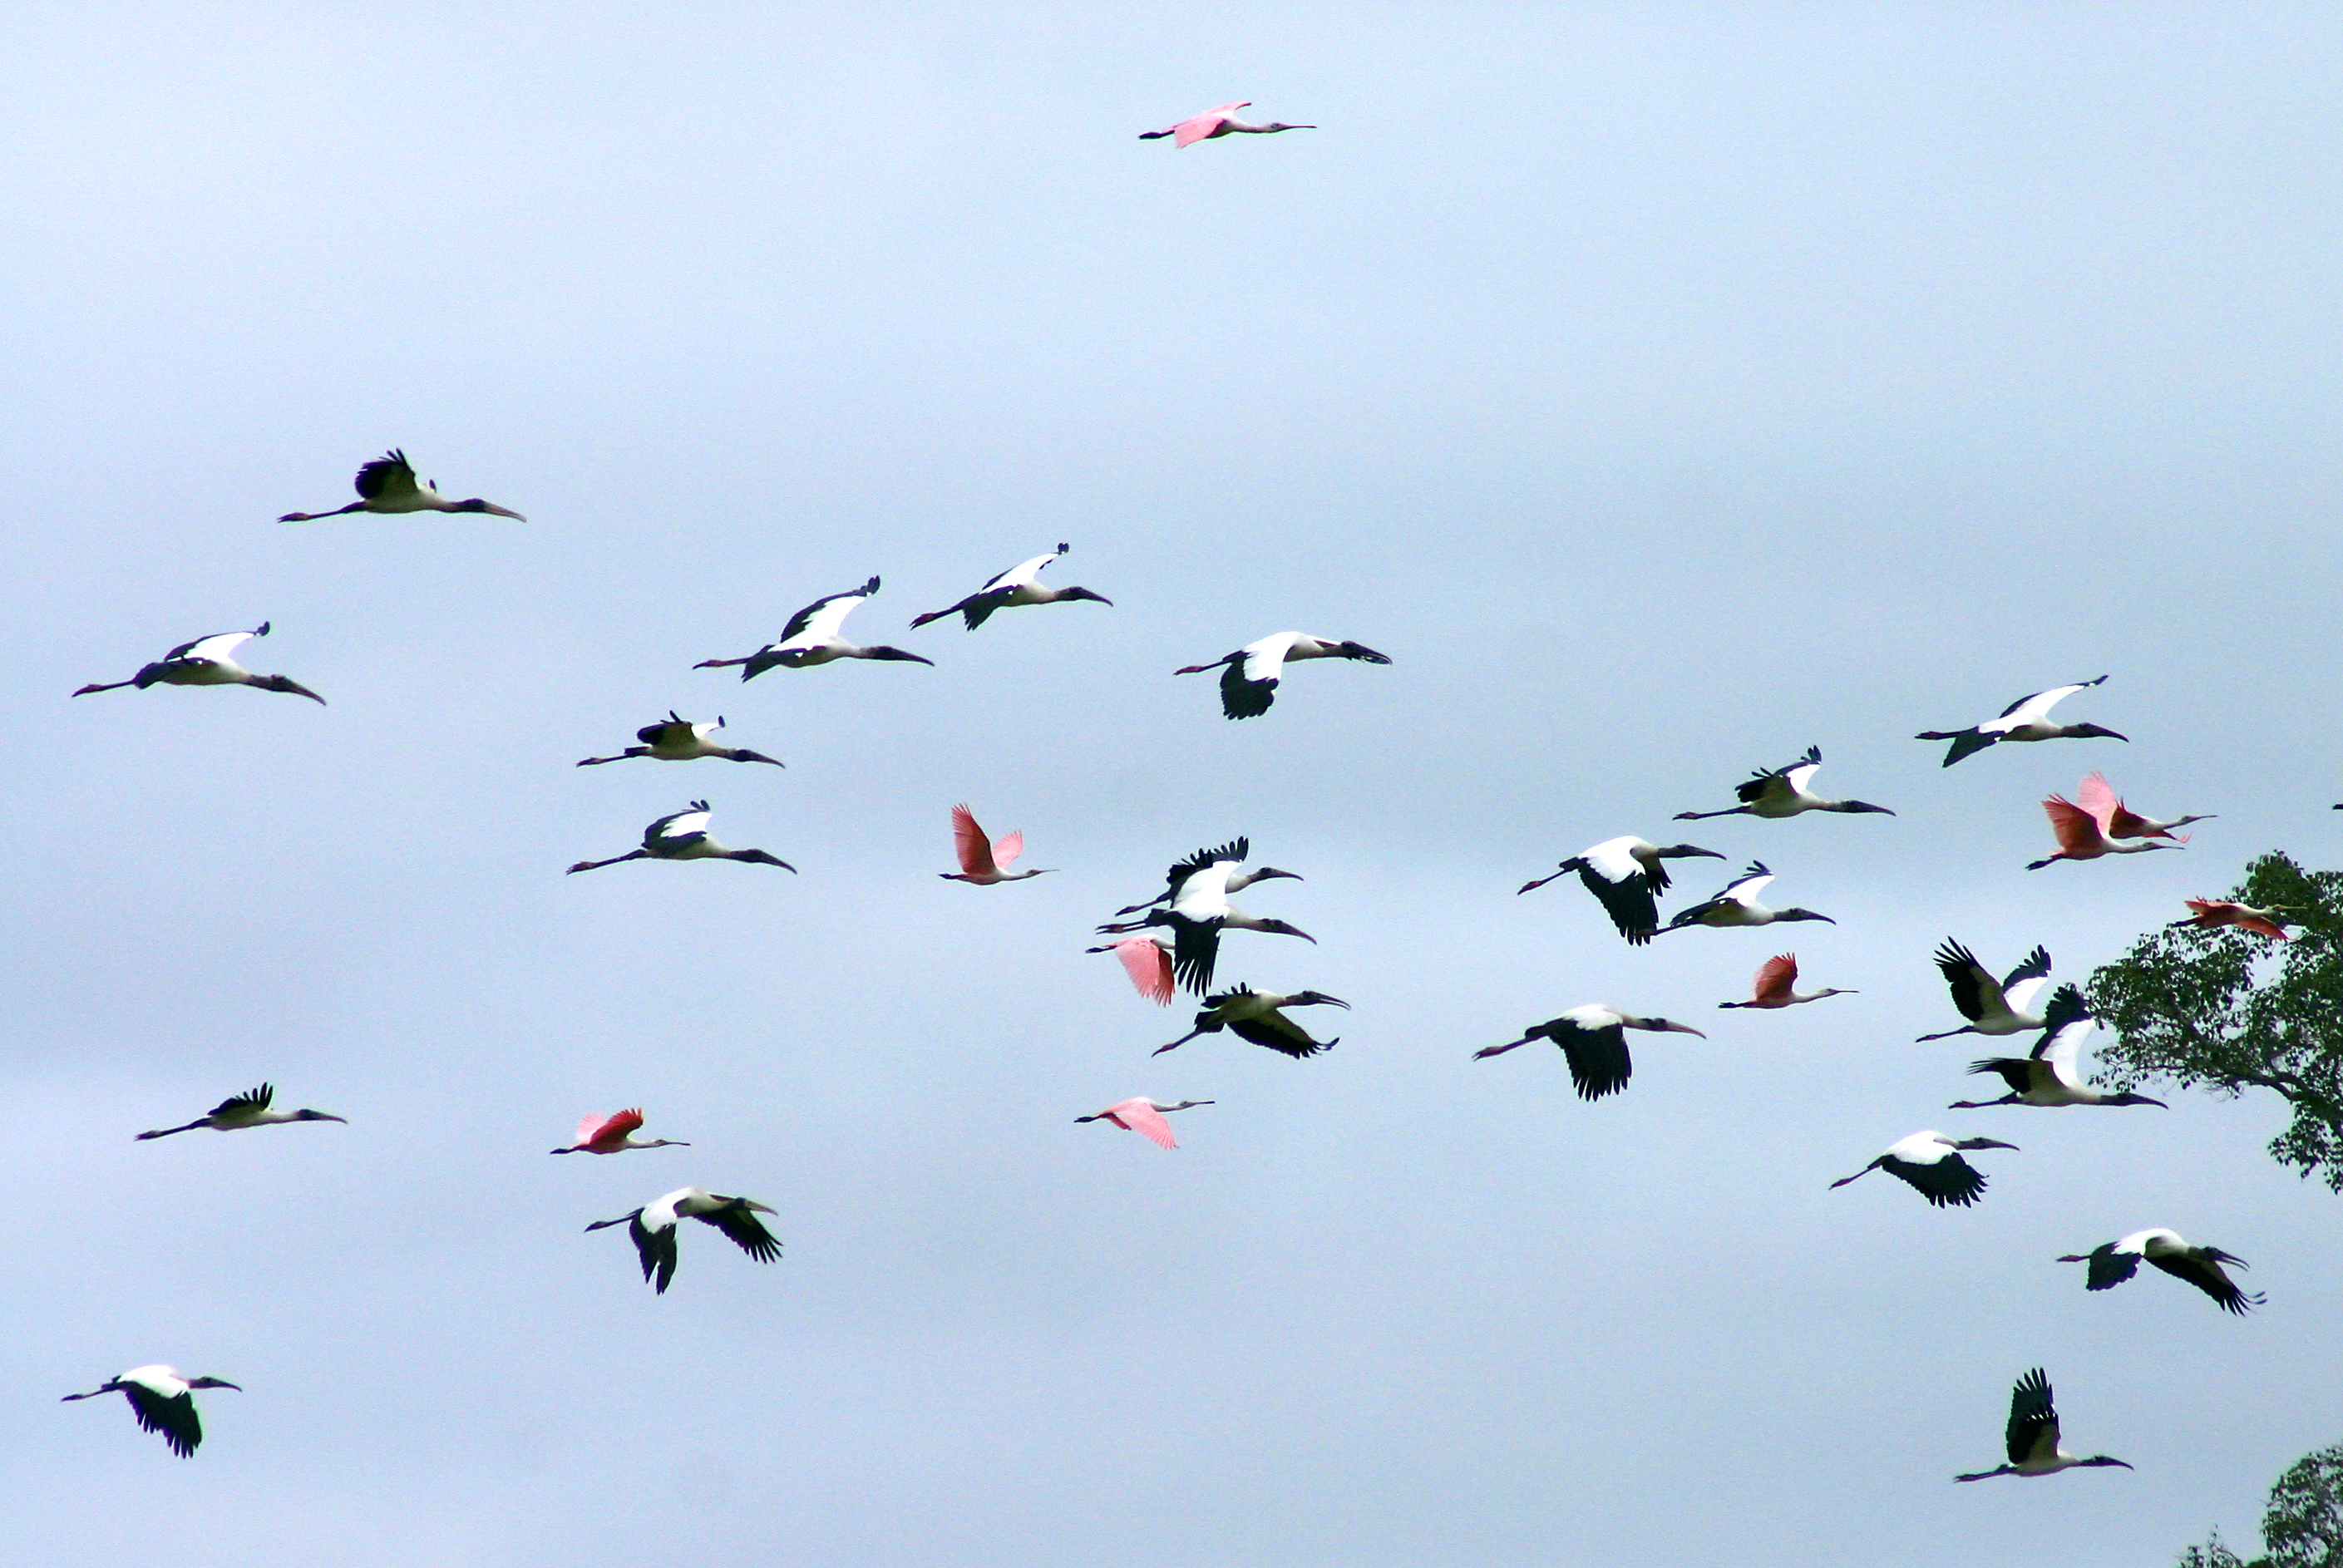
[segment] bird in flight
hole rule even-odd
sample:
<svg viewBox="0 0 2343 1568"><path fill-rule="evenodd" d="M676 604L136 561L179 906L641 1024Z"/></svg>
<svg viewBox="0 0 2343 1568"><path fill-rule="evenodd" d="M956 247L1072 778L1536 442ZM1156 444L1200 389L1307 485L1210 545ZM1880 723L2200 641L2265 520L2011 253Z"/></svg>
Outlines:
<svg viewBox="0 0 2343 1568"><path fill-rule="evenodd" d="M157 683L182 686L216 686L238 684L280 693L301 695L325 706L326 699L284 675L257 675L240 667L232 657L233 651L250 639L269 634L270 625L265 622L251 630L216 634L186 642L170 650L162 659L146 665L134 677L119 682L86 684L71 694L75 697L128 687L145 689Z"/></svg>
<svg viewBox="0 0 2343 1568"><path fill-rule="evenodd" d="M279 517L279 522L303 521L358 512L398 514L426 511L450 513L484 513L526 521L522 514L478 498L450 502L437 492L436 484L420 484L403 451L395 448L383 457L366 463L358 470L354 483L360 500L329 511L318 513L292 512Z"/></svg>
<svg viewBox="0 0 2343 1568"><path fill-rule="evenodd" d="M347 1123L345 1118L314 1110L279 1111L271 1109L274 1092L272 1085L265 1082L254 1089L224 1101L204 1116L180 1126L150 1131L137 1134L135 1141L153 1140L198 1129L208 1129L224 1132L292 1122L327 1121Z"/></svg>
<svg viewBox="0 0 2343 1568"><path fill-rule="evenodd" d="M86 1400L116 1391L125 1394L141 1428L162 1435L169 1448L181 1458L191 1457L204 1437L192 1390L226 1388L241 1392L239 1385L210 1376L187 1378L168 1365L152 1364L128 1370L90 1392L63 1396L62 1402Z"/></svg>
<svg viewBox="0 0 2343 1568"><path fill-rule="evenodd" d="M1278 122L1255 125L1234 118L1234 111L1252 106L1252 100L1233 102L1219 106L1161 130L1139 134L1139 139L1175 138L1175 146L1183 148L1198 141L1212 139L1233 134L1260 135L1275 134L1297 128L1319 128L1310 125L1292 125Z"/></svg>
<svg viewBox="0 0 2343 1568"><path fill-rule="evenodd" d="M1986 1472L1956 1475L1956 1482L1973 1482L2001 1475L2040 1476L2076 1467L2110 1466L2132 1469L2130 1464L2107 1455L2077 1456L2061 1449L2059 1419L2054 1404L2052 1391L2043 1369L2036 1368L2022 1375L2015 1384L2006 1432L2006 1447L2009 1461Z"/></svg>

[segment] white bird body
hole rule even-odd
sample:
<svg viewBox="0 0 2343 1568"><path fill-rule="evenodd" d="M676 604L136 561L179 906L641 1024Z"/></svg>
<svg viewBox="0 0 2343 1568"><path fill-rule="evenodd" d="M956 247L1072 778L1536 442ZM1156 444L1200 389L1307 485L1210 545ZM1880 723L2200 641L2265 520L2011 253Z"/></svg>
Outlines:
<svg viewBox="0 0 2343 1568"><path fill-rule="evenodd" d="M361 499L328 512L317 514L293 513L282 515L280 522L304 521L358 512L396 515L428 511L449 513L486 513L525 521L521 514L476 498L454 502L439 495L434 485L419 481L402 450L393 449L383 457L362 465L353 484Z"/></svg>
<svg viewBox="0 0 2343 1568"><path fill-rule="evenodd" d="M1990 1471L1955 1476L1956 1482L1972 1482L2005 1474L2036 1478L2076 1467L2108 1466L2133 1469L2126 1462L2107 1455L2077 1456L2061 1448L2059 1421L2054 1403L2052 1391L2041 1368L2036 1368L2023 1375L2016 1384L2006 1430L2006 1450L2010 1461Z"/></svg>
<svg viewBox="0 0 2343 1568"><path fill-rule="evenodd" d="M1706 1038L1699 1030L1659 1017L1644 1018L1630 1015L1605 1003L1589 1003L1572 1009L1554 1019L1528 1029L1521 1040L1475 1051L1475 1060L1501 1055L1539 1039L1550 1040L1564 1051L1577 1093L1589 1101L1623 1091L1632 1076L1632 1059L1624 1040L1624 1030L1678 1032Z"/></svg>
<svg viewBox="0 0 2343 1568"><path fill-rule="evenodd" d="M1047 588L1039 583L1039 574L1071 548L1061 542L1054 551L1033 558L993 578L975 593L944 609L916 616L910 625L915 628L956 613L962 614L968 630L976 630L996 609L1082 600L1112 605L1105 597L1081 587Z"/></svg>
<svg viewBox="0 0 2343 1568"><path fill-rule="evenodd" d="M728 746L714 738L727 725L723 716L711 723L685 720L671 709L667 719L640 728L636 734L639 744L626 749L618 756L582 759L577 766L598 765L635 758L682 761L712 759L786 766L776 759L749 749Z"/></svg>
<svg viewBox="0 0 2343 1568"><path fill-rule="evenodd" d="M720 845L706 831L711 814L707 800L695 800L683 811L658 819L645 829L642 848L605 860L575 862L568 870L572 874L641 858L680 861L711 858L772 865L795 872L795 868L761 849L730 849Z"/></svg>
<svg viewBox="0 0 2343 1568"><path fill-rule="evenodd" d="M1963 730L1919 732L1917 739L1953 742L1941 766L1950 767L1968 756L2003 741L2031 742L2063 738L2107 738L2127 740L2127 737L2093 724L2050 724L2046 716L2054 706L2075 693L2103 683L2108 678L2104 675L2093 679L2054 688L2020 699L1995 718Z"/></svg>
<svg viewBox="0 0 2343 1568"><path fill-rule="evenodd" d="M1210 990L1222 931L1232 929L1297 937L1314 943L1315 938L1285 921L1255 917L1235 906L1226 895L1242 864L1230 851L1243 852L1245 841L1241 839L1221 849L1204 851L1173 867L1167 879L1171 890L1168 908L1148 908L1138 921L1103 924L1096 929L1103 934L1128 934L1150 927L1168 927L1172 934L1172 963L1180 982L1196 995ZM1262 868L1245 879L1252 881L1273 878L1302 879L1272 868ZM1133 970L1134 984L1140 981L1139 972Z"/></svg>
<svg viewBox="0 0 2343 1568"><path fill-rule="evenodd" d="M1834 1188L1848 1184L1874 1170L1883 1170L1920 1191L1934 1207L1974 1205L1987 1185L1986 1177L1962 1158L1964 1151L1986 1148L2016 1149L2015 1145L1986 1138L1953 1140L1934 1130L1925 1130L1899 1140L1859 1171L1831 1183Z"/></svg>
<svg viewBox="0 0 2343 1568"><path fill-rule="evenodd" d="M2082 1080L2078 1068L2080 1044L2096 1025L2079 989L2070 985L2060 988L2045 1010L2044 1033L2028 1057L1987 1059L1972 1063L1970 1074L1996 1073L2010 1086L2011 1093L1987 1102L1954 1102L1950 1109L1976 1109L2004 1104L2038 1107L2165 1105L2160 1101L2127 1091L2113 1093L2091 1088Z"/></svg>
<svg viewBox="0 0 2343 1568"><path fill-rule="evenodd" d="M1719 929L1765 926L1778 922L1817 921L1835 923L1829 917L1799 908L1774 910L1758 901L1758 895L1775 877L1762 862L1752 862L1744 874L1706 901L1680 911L1664 930L1676 930L1697 925Z"/></svg>
<svg viewBox="0 0 2343 1568"><path fill-rule="evenodd" d="M1758 769L1735 790L1741 805L1715 811L1678 812L1676 819L1699 819L1745 813L1764 819L1784 819L1811 811L1857 814L1896 814L1887 809L1861 801L1831 799L1815 795L1808 786L1823 763L1819 747L1810 747L1801 760L1783 768Z"/></svg>

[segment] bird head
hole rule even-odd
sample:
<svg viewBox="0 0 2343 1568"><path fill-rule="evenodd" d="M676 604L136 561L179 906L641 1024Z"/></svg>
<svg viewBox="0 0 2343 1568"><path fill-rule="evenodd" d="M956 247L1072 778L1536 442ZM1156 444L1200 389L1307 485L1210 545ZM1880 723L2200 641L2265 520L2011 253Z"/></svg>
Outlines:
<svg viewBox="0 0 2343 1568"><path fill-rule="evenodd" d="M208 1376L188 1379L189 1389L226 1389L242 1392L241 1387L230 1382Z"/></svg>
<svg viewBox="0 0 2343 1568"><path fill-rule="evenodd" d="M2104 1102L2112 1105L2148 1105L2169 1109L2166 1102L2129 1091L2125 1091L2110 1097Z"/></svg>
<svg viewBox="0 0 2343 1568"><path fill-rule="evenodd" d="M733 858L739 860L767 864L795 872L796 869L785 861L762 849L747 849L737 852Z"/></svg>
<svg viewBox="0 0 2343 1568"><path fill-rule="evenodd" d="M1272 867L1262 867L1250 873L1250 882L1254 883L1270 879L1304 879L1301 875Z"/></svg>
<svg viewBox="0 0 2343 1568"><path fill-rule="evenodd" d="M1704 858L1725 859L1729 858L1722 853L1686 844L1681 844L1659 849L1656 858L1664 859L1685 858Z"/></svg>
<svg viewBox="0 0 2343 1568"><path fill-rule="evenodd" d="M1354 641L1345 641L1338 645L1339 653L1343 657L1380 665L1389 665L1392 661L1389 657ZM1299 126L1273 126L1270 129L1314 128Z"/></svg>
<svg viewBox="0 0 2343 1568"><path fill-rule="evenodd" d="M281 674L256 678L252 684L265 689L281 693L300 695L325 705L326 699Z"/></svg>
<svg viewBox="0 0 2343 1568"><path fill-rule="evenodd" d="M1647 1030L1685 1033L1706 1039L1704 1032L1689 1025L1670 1020L1664 1018L1653 1018L1643 1021L1642 1027Z"/></svg>
<svg viewBox="0 0 2343 1568"><path fill-rule="evenodd" d="M2068 738L2107 738L2127 741L2129 737L2096 724L2083 723L2069 727L2066 731Z"/></svg>

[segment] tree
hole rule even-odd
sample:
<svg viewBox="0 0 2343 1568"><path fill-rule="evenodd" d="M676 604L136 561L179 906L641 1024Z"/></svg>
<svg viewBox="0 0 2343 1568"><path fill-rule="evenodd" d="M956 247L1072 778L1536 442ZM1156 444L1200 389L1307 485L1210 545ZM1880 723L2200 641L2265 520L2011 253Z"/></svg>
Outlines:
<svg viewBox="0 0 2343 1568"><path fill-rule="evenodd" d="M2262 1525L2266 1555L2248 1562L2222 1543L2217 1530L2205 1544L2187 1548L2178 1558L2178 1568L2343 1568L2343 1443L2307 1454L2284 1472L2271 1489Z"/></svg>
<svg viewBox="0 0 2343 1568"><path fill-rule="evenodd" d="M2088 986L2095 1013L2117 1036L2098 1055L2112 1086L2120 1090L2157 1081L2236 1095L2250 1086L2270 1090L2289 1101L2292 1122L2270 1145L2271 1157L2343 1192L2343 872L2306 870L2280 851L2256 859L2230 898L2247 905L2280 910L2301 927L2284 943L2231 928L2167 927L2140 939L2125 957L2097 970Z"/></svg>

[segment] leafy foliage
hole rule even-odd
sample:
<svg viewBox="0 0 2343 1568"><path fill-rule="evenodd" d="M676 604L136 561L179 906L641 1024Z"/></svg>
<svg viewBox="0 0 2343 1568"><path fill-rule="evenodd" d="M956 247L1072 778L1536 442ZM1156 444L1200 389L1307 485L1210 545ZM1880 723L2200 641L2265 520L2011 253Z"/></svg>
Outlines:
<svg viewBox="0 0 2343 1568"><path fill-rule="evenodd" d="M2288 1469L2273 1486L2262 1526L2268 1568L2343 1568L2343 1443L2308 1453Z"/></svg>
<svg viewBox="0 0 2343 1568"><path fill-rule="evenodd" d="M2088 987L2096 1014L2117 1037L2098 1052L2109 1081L2117 1089L2157 1081L2237 1094L2250 1087L2267 1088L2286 1099L2293 1110L2292 1122L2270 1145L2271 1157L2343 1192L2343 871L2306 871L2284 853L2273 851L2253 861L2232 900L2280 911L2301 924L2288 942L2278 942L2233 928L2168 927L2143 937L2126 957L2097 970Z"/></svg>
<svg viewBox="0 0 2343 1568"><path fill-rule="evenodd" d="M2217 1530L2205 1544L2187 1547L2177 1559L2177 1568L2268 1568L2268 1559L2258 1559L2249 1563L2223 1543Z"/></svg>

